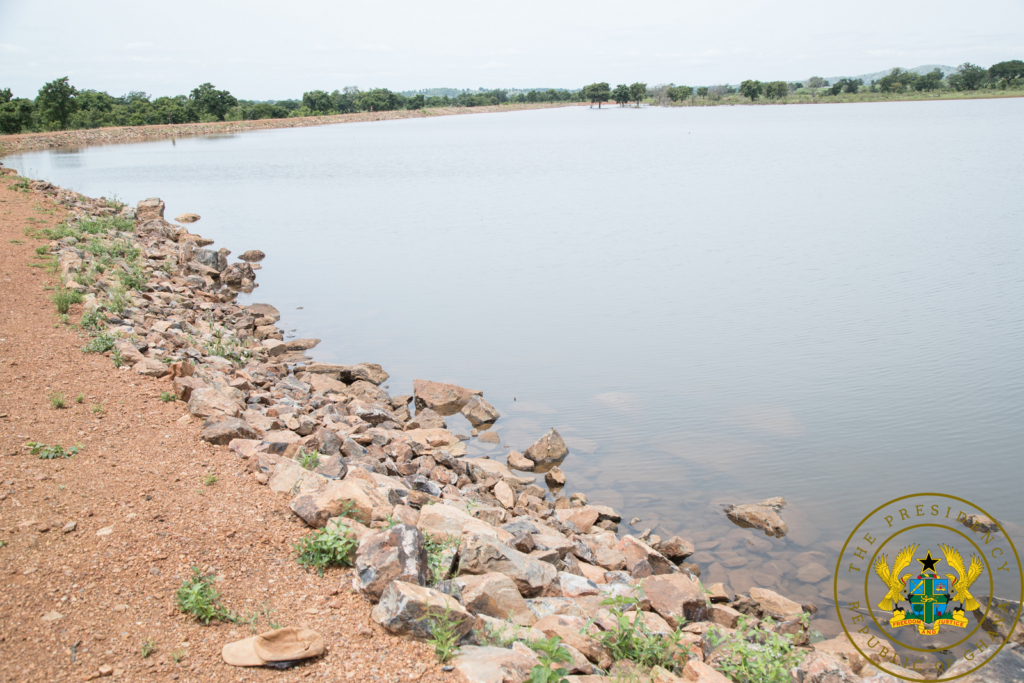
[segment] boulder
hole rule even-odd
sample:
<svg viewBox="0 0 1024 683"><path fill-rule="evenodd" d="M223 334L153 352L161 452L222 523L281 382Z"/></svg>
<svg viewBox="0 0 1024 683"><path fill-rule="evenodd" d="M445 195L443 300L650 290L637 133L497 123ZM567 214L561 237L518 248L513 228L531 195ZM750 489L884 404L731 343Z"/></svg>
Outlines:
<svg viewBox="0 0 1024 683"><path fill-rule="evenodd" d="M168 365L158 360L149 358L145 358L133 366L134 372L143 376L158 378L164 377L170 373Z"/></svg>
<svg viewBox="0 0 1024 683"><path fill-rule="evenodd" d="M140 224L150 220L163 220L165 207L164 202L158 198L151 198L138 201L136 209L136 219Z"/></svg>
<svg viewBox="0 0 1024 683"><path fill-rule="evenodd" d="M383 370L379 364L369 363L364 363L366 362L348 366L342 366L339 370L339 379L347 384L351 384L358 381L366 381L378 386L389 378L389 374Z"/></svg>
<svg viewBox="0 0 1024 683"><path fill-rule="evenodd" d="M308 373L305 379L308 383L312 392L320 394L325 394L333 393L342 394L347 390L347 386L343 383L325 374Z"/></svg>
<svg viewBox="0 0 1024 683"><path fill-rule="evenodd" d="M264 303L253 303L248 306L247 309L252 315L258 318L261 317L269 318L276 322L280 320L281 316L280 312L272 305Z"/></svg>
<svg viewBox="0 0 1024 683"><path fill-rule="evenodd" d="M731 680L704 662L694 659L690 659L686 664L682 672L681 678L688 683L732 683Z"/></svg>
<svg viewBox="0 0 1024 683"><path fill-rule="evenodd" d="M707 603L700 581L684 573L650 576L643 581L643 590L646 599L650 601L651 609L662 617L674 628L680 626L685 622L705 621L707 613Z"/></svg>
<svg viewBox="0 0 1024 683"><path fill-rule="evenodd" d="M522 471L533 471L536 465L533 461L528 459L520 452L512 450L510 451L507 460L508 468Z"/></svg>
<svg viewBox="0 0 1024 683"><path fill-rule="evenodd" d="M727 505L724 509L728 518L739 526L747 528L756 528L764 531L765 535L783 538L788 532L788 527L779 514L786 503L784 499L777 497L756 503L733 505Z"/></svg>
<svg viewBox="0 0 1024 683"><path fill-rule="evenodd" d="M635 579L655 575L673 574L680 571L676 565L663 555L644 542L630 535L625 535L616 546L615 550L619 552L624 556L627 569Z"/></svg>
<svg viewBox="0 0 1024 683"><path fill-rule="evenodd" d="M535 654L527 648L523 649L519 648L511 649L498 647L469 645L460 647L459 654L451 661L455 683L522 683L530 678L532 669L541 663Z"/></svg>
<svg viewBox="0 0 1024 683"><path fill-rule="evenodd" d="M287 352L287 346L282 340L276 339L265 339L262 343L263 348L269 356L274 357L282 355Z"/></svg>
<svg viewBox="0 0 1024 683"><path fill-rule="evenodd" d="M588 506L556 510L555 515L562 523L571 522L578 528L580 533L587 534L598 520L598 511Z"/></svg>
<svg viewBox="0 0 1024 683"><path fill-rule="evenodd" d="M216 251L211 249L200 248L193 251L193 260L198 263L219 273L223 271L228 267L226 255L220 251Z"/></svg>
<svg viewBox="0 0 1024 683"><path fill-rule="evenodd" d="M513 489L503 480L496 483L492 491L494 496L503 507L510 510L514 508L515 504L515 495Z"/></svg>
<svg viewBox="0 0 1024 683"><path fill-rule="evenodd" d="M424 534L434 539L443 541L450 536L458 538L462 536L463 530L467 522L475 520L472 516L463 510L452 505L435 504L422 507L417 526Z"/></svg>
<svg viewBox="0 0 1024 683"><path fill-rule="evenodd" d="M659 545L658 550L664 555L677 564L685 560L695 552L695 546L689 541L685 540L678 536L674 536Z"/></svg>
<svg viewBox="0 0 1024 683"><path fill-rule="evenodd" d="M495 422L501 416L490 403L480 395L473 396L462 408L461 412L474 427Z"/></svg>
<svg viewBox="0 0 1024 683"><path fill-rule="evenodd" d="M206 427L201 434L201 439L216 445L227 445L234 439L256 439L260 436L250 425L240 418L229 418Z"/></svg>
<svg viewBox="0 0 1024 683"><path fill-rule="evenodd" d="M533 625L536 619L512 579L502 573L494 572L486 574L462 576L455 580L461 589L462 602L469 611L475 614L483 614L500 619L510 619L513 623L525 626Z"/></svg>
<svg viewBox="0 0 1024 683"><path fill-rule="evenodd" d="M253 262L260 262L266 257L265 253L260 250L248 250L237 257L241 260L252 263Z"/></svg>
<svg viewBox="0 0 1024 683"><path fill-rule="evenodd" d="M515 583L521 595L525 597L534 597L539 595L556 579L557 571L551 564L539 561L502 543L492 536L481 534L473 534L465 538L461 550L460 572L466 574L484 574L498 572L510 577Z"/></svg>
<svg viewBox="0 0 1024 683"><path fill-rule="evenodd" d="M428 558L423 536L417 528L402 523L393 527L374 534L363 539L355 555L356 576L354 583L357 590L374 602L378 602L386 587L393 581L397 580L422 586L426 585L429 573Z"/></svg>
<svg viewBox="0 0 1024 683"><path fill-rule="evenodd" d="M459 602L450 596L430 588L397 580L391 582L383 592L377 605L371 612L371 618L389 632L424 639L431 637L432 617L444 617L447 608L450 618L455 621L455 631L461 636L468 634L473 625L473 618Z"/></svg>
<svg viewBox="0 0 1024 683"><path fill-rule="evenodd" d="M794 683L860 683L861 678L853 672L848 665L832 655L821 651L815 651L808 654L797 667L791 671L791 678Z"/></svg>
<svg viewBox="0 0 1024 683"><path fill-rule="evenodd" d="M191 391L187 406L188 411L194 416L204 418L218 416L239 417L242 408L214 388L202 388Z"/></svg>
<svg viewBox="0 0 1024 683"><path fill-rule="evenodd" d="M551 615L538 620L532 627L542 632L549 638L557 636L564 642L580 651L587 659L604 669L609 668L613 662L609 650L598 640L588 633L587 621L580 617L560 615Z"/></svg>
<svg viewBox="0 0 1024 683"><path fill-rule="evenodd" d="M184 223L188 224L196 222L200 219L200 215L193 213L183 213L174 219L179 223Z"/></svg>
<svg viewBox="0 0 1024 683"><path fill-rule="evenodd" d="M554 428L553 428L523 452L523 456L537 465L559 462L568 454L568 450L562 438Z"/></svg>
<svg viewBox="0 0 1024 683"><path fill-rule="evenodd" d="M869 654L870 660L865 658L845 634L829 640L814 643L812 647L815 651L829 654L841 662L856 674L872 662L878 663L882 661L882 657L878 653L884 650L890 653L894 652L892 645L889 641L867 634L853 632L852 637L861 650ZM901 664L900 657L885 657L885 663Z"/></svg>
<svg viewBox="0 0 1024 683"><path fill-rule="evenodd" d="M416 411L416 415L407 422L406 429L446 429L447 425L444 419L435 411L429 408L424 408Z"/></svg>
<svg viewBox="0 0 1024 683"><path fill-rule="evenodd" d="M430 408L442 415L452 415L460 411L473 397L482 395L482 391L467 389L455 385L416 379L414 383L414 399L417 410L424 408Z"/></svg>
<svg viewBox="0 0 1024 683"><path fill-rule="evenodd" d="M544 478L546 483L550 489L557 489L563 487L566 483L567 479L564 473L559 467L555 466L546 472ZM571 506L570 500L566 499L566 505Z"/></svg>
<svg viewBox="0 0 1024 683"><path fill-rule="evenodd" d="M390 506L385 494L381 493L375 485L367 481L349 476L346 480L329 482L322 490L298 495L290 503L291 509L309 525L315 527L324 527L330 518L345 514L364 524L369 524L372 520L372 508Z"/></svg>
<svg viewBox="0 0 1024 683"><path fill-rule="evenodd" d="M801 615L804 611L801 605L768 589L755 586L749 590L750 597L757 605L763 617L770 617L777 621Z"/></svg>

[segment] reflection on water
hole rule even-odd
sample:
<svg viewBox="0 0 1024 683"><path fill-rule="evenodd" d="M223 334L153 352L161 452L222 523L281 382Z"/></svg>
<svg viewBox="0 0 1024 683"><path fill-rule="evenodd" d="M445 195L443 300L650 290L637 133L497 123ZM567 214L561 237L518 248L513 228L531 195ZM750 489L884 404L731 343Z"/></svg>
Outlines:
<svg viewBox="0 0 1024 683"><path fill-rule="evenodd" d="M1022 257L1024 138L1018 134L1024 99L816 106L590 110L586 108L339 125L86 149L74 154L39 153L4 161L88 194L165 198L169 217L189 210L204 217L193 229L237 253L256 247L267 253L253 300L274 302L294 335L324 339L313 355L326 362L380 362L391 374L391 394L410 393L414 377L480 388L503 415L494 429L502 444L470 443L470 453L502 458L556 426L569 445L568 486L640 520L633 531L686 536L700 543L695 559L707 578L740 590L763 584L821 606L831 601L831 578L799 570L814 563L830 568L852 524L875 506L904 493L925 490L955 492L994 510L1021 539L1024 514L1019 498L1024 420L1024 335ZM721 504L754 501L785 496L789 537L774 540L729 524ZM447 419L457 433L471 432L461 415Z"/></svg>

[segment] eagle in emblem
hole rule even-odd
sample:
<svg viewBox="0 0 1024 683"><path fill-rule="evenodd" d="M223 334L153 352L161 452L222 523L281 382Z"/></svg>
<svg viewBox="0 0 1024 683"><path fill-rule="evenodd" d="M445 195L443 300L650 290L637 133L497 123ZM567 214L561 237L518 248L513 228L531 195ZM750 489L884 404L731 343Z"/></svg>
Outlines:
<svg viewBox="0 0 1024 683"><path fill-rule="evenodd" d="M982 563L973 553L970 558L970 565L966 573L962 558L958 551L950 546L940 544L946 562L957 571L959 579L950 574L946 574L954 591L953 599L961 602L966 611L978 610L981 606L969 591L970 587L980 575L984 567Z"/></svg>
<svg viewBox="0 0 1024 683"><path fill-rule="evenodd" d="M891 612L898 603L906 584L906 580L912 575L908 574L900 577L899 573L907 567L912 561L918 545L912 545L904 548L897 553L891 572L887 562L887 556L883 554L878 557L874 568L876 573L888 587L888 591L884 599L878 604L878 608Z"/></svg>

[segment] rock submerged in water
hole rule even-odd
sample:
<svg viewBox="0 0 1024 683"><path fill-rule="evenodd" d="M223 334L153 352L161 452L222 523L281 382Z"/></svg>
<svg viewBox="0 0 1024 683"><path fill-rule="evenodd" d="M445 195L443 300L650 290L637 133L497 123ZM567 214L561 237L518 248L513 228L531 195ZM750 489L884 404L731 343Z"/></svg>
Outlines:
<svg viewBox="0 0 1024 683"><path fill-rule="evenodd" d="M558 462L564 458L569 452L562 438L553 427L552 429L523 452L524 457L537 465L541 465Z"/></svg>
<svg viewBox="0 0 1024 683"><path fill-rule="evenodd" d="M474 396L482 396L482 391L463 388L456 385L417 379L414 383L414 399L416 409L429 408L444 416L453 415L467 405Z"/></svg>
<svg viewBox="0 0 1024 683"><path fill-rule="evenodd" d="M188 224L196 222L201 218L198 214L192 213L184 213L175 218L175 221Z"/></svg>
<svg viewBox="0 0 1024 683"><path fill-rule="evenodd" d="M238 257L240 260L252 263L261 261L266 257L265 253L260 250L248 250Z"/></svg>
<svg viewBox="0 0 1024 683"><path fill-rule="evenodd" d="M766 535L781 538L788 534L788 527L779 514L786 504L785 500L779 496L756 503L733 505L727 505L724 509L728 518L739 526L747 528L755 528L763 530Z"/></svg>

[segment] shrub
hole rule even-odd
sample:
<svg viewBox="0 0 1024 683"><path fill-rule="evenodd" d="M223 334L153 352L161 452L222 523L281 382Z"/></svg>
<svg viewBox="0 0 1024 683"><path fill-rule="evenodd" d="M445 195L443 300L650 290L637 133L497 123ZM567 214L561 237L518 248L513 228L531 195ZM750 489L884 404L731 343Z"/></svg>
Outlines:
<svg viewBox="0 0 1024 683"><path fill-rule="evenodd" d="M116 337L107 333L99 333L91 339L89 343L81 347L84 353L104 353L114 348Z"/></svg>
<svg viewBox="0 0 1024 683"><path fill-rule="evenodd" d="M319 458L320 454L315 449L314 451L308 452L303 451L300 456L299 461L300 466L307 470L314 470L320 463Z"/></svg>
<svg viewBox="0 0 1024 683"><path fill-rule="evenodd" d="M709 631L708 636L709 643L725 655L715 666L736 683L790 683L789 671L799 665L804 654L794 646L791 636L779 634L757 628L756 623L745 617L740 617L736 630L727 636L716 630ZM772 624L771 619L766 619L764 624Z"/></svg>
<svg viewBox="0 0 1024 683"><path fill-rule="evenodd" d="M572 663L572 657L566 648L560 644L560 639L557 635L547 639L540 639L527 643L538 655L541 663L533 668L528 683L566 683L567 670L561 667L552 668L559 663Z"/></svg>
<svg viewBox="0 0 1024 683"><path fill-rule="evenodd" d="M446 552L452 548L458 547L460 543L460 538L450 535L442 541L437 541L426 535L424 543L428 557L429 585L434 585L446 579L446 575L449 568L443 560Z"/></svg>
<svg viewBox="0 0 1024 683"><path fill-rule="evenodd" d="M122 270L118 271L116 275L124 289L131 290L140 290L145 286L149 279L146 273L140 267L133 267L126 271Z"/></svg>
<svg viewBox="0 0 1024 683"><path fill-rule="evenodd" d="M62 409L66 407L67 401L66 397L63 393L59 392L53 392L48 396L50 404L56 409Z"/></svg>
<svg viewBox="0 0 1024 683"><path fill-rule="evenodd" d="M176 397L174 393L165 391L160 393L159 397L161 401L167 403L175 401Z"/></svg>
<svg viewBox="0 0 1024 683"><path fill-rule="evenodd" d="M73 446L66 450L61 446L56 444L51 446L42 443L34 442L29 442L26 446L30 448L30 454L39 456L39 459L59 459L70 458L77 454L81 449L80 445Z"/></svg>
<svg viewBox="0 0 1024 683"><path fill-rule="evenodd" d="M445 602L445 610L443 614L429 613L420 619L429 622L431 634L427 642L434 646L435 652L439 662L443 663L449 660L458 650L458 642L460 638L459 627L462 623L462 619L451 608L449 603ZM428 611L430 606L428 602Z"/></svg>
<svg viewBox="0 0 1024 683"><path fill-rule="evenodd" d="M60 289L50 297L56 306L58 313L63 314L68 314L71 304L77 304L83 302L83 295L76 290Z"/></svg>
<svg viewBox="0 0 1024 683"><path fill-rule="evenodd" d="M602 631L597 637L610 651L615 660L629 660L644 668L660 666L670 670L676 666L673 656L687 649L681 644L682 631L678 628L671 634L658 634L651 631L644 622L640 605L643 594L642 585L637 587L637 597L617 596L602 601L601 605L606 607L616 623L614 629ZM630 620L630 609L635 619Z"/></svg>
<svg viewBox="0 0 1024 683"><path fill-rule="evenodd" d="M213 576L203 576L198 567L192 567L192 577L185 580L176 593L175 598L176 605L180 611L192 615L207 626L212 619L233 620L234 615L220 604L220 595L213 584Z"/></svg>
<svg viewBox="0 0 1024 683"><path fill-rule="evenodd" d="M335 524L307 534L293 544L297 562L304 567L312 567L316 569L319 576L323 577L324 569L329 566L351 566L350 554L358 547L358 540L349 536L349 528L339 524Z"/></svg>

